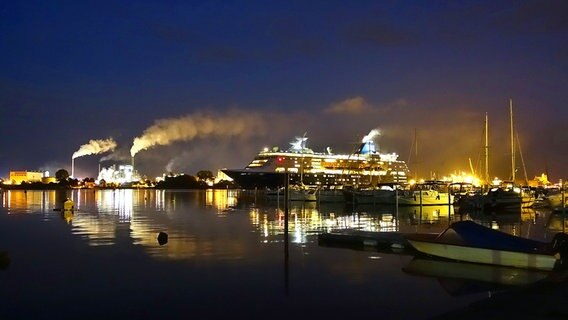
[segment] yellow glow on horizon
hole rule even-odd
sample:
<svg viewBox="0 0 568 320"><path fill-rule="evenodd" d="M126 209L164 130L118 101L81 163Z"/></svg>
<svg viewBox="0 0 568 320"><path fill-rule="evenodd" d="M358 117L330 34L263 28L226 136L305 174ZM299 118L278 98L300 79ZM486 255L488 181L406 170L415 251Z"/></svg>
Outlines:
<svg viewBox="0 0 568 320"><path fill-rule="evenodd" d="M456 183L460 183L458 182L465 183L470 183L476 186L480 186L482 184L482 180L476 176L474 175L468 174L464 172L460 172L459 174L451 174L450 177L444 177L443 181L444 180L450 181Z"/></svg>
<svg viewBox="0 0 568 320"><path fill-rule="evenodd" d="M497 177L496 176L492 182L492 185L497 186L499 186L502 182L502 180Z"/></svg>

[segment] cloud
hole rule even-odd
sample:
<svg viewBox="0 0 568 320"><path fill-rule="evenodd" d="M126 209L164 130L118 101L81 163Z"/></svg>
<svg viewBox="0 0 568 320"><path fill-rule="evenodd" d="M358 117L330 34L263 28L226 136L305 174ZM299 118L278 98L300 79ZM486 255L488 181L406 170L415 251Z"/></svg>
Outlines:
<svg viewBox="0 0 568 320"><path fill-rule="evenodd" d="M381 103L380 105L374 105L366 101L366 99L360 96L357 96L352 98L348 98L339 102L333 103L328 107L323 110L324 113L329 114L343 115L347 114L354 115L362 115L376 113L386 114L399 111L399 110L408 106L408 102L405 98L401 98L388 102Z"/></svg>
<svg viewBox="0 0 568 320"><path fill-rule="evenodd" d="M361 114L369 112L373 110L373 109L366 101L363 97L357 96L358 97L349 98L339 102L333 104L324 110L324 113L337 114Z"/></svg>

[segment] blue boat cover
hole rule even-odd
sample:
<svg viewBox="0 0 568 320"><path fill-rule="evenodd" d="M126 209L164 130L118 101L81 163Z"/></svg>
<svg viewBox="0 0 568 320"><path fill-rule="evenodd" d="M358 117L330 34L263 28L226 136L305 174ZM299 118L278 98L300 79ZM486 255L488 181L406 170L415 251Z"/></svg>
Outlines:
<svg viewBox="0 0 568 320"><path fill-rule="evenodd" d="M449 229L452 229L460 236L467 246L477 247L498 250L525 252L549 252L549 244L542 242L525 238L519 237L489 228L468 220L452 223Z"/></svg>

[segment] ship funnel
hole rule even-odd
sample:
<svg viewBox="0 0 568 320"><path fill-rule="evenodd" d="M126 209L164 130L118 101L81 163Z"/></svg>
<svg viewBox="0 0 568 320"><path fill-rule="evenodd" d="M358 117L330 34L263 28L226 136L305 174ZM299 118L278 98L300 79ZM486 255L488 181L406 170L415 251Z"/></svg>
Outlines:
<svg viewBox="0 0 568 320"><path fill-rule="evenodd" d="M376 144L372 141L369 141L362 143L359 148L357 153L360 154L372 154L377 153L376 146Z"/></svg>

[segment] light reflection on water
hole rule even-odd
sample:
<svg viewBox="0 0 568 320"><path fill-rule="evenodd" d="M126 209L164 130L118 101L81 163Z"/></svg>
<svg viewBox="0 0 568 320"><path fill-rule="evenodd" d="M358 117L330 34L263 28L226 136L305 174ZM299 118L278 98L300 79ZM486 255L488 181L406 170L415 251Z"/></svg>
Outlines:
<svg viewBox="0 0 568 320"><path fill-rule="evenodd" d="M45 219L53 219L58 216L56 211L67 197L75 202L76 213L64 217L72 227L73 233L86 239L91 246L112 245L119 240L131 241L135 245L142 245L151 255L170 258L184 258L199 255L209 256L216 255L230 258L231 253L215 251L221 246L214 246L210 238L213 234L218 242L224 233L215 228L215 219L228 218L233 214L248 215L251 228L257 233L259 243L280 242L284 229L285 208L282 201L265 201L261 194L235 190L207 190L203 191L185 190L181 191L134 189L108 190L22 191L5 191L1 202L10 214L42 214ZM308 242L311 235L342 229L353 229L380 232L440 232L453 220L468 219L515 235L542 240L550 238L552 233L559 231L559 221L550 215L547 228L543 224L537 225L537 217L542 218L550 213L530 209L514 214L463 213L458 215L452 206L401 207L384 207L368 205L358 206L342 203L291 202L289 208L289 234L291 243L301 244ZM156 236L161 230L169 234L169 246L158 246ZM237 257L241 250L237 249Z"/></svg>
<svg viewBox="0 0 568 320"><path fill-rule="evenodd" d="M21 297L42 296L43 286L53 299L45 307L69 298L69 287L74 286L81 298L73 303L80 304L91 299L108 300L106 295L92 295L93 288L104 285L110 276L137 299L148 297L140 305L154 302L153 294L159 291L170 299L162 299L178 311L192 308L186 315L192 315L194 307L214 301L208 312L218 311L218 292L227 293L222 302L233 308L248 305L254 300L269 313L281 312L291 300L296 306L314 311L329 310L330 300L335 308L343 306L343 315L358 311L366 316L380 314L382 319L425 318L424 314L433 315L479 300L480 296L468 296L462 299L446 293L447 288L440 288L439 277L447 273L448 265L429 261L414 261L412 256L377 251L363 252L318 246L316 234L339 229L350 229L387 232L439 232L453 221L467 218L512 234L535 239L548 239L563 226L558 216L544 210L528 210L512 214L497 214L473 212L456 212L450 207L392 207L354 206L341 203L291 202L289 207L290 273L288 277L288 264L283 266L283 237L285 225L285 209L282 201L267 201L259 194L234 190L125 190L5 191L2 195L2 211L12 215L41 216L40 227L52 227L56 239L65 238L65 243L57 243L63 258L42 257L45 248L34 244L19 251L20 256L29 252L30 261L39 260L48 274L56 276L61 269L61 263L74 265L73 273L79 273L85 285L62 275L61 282L47 280L42 287L35 284L43 278L32 278ZM455 274L491 275L501 281L519 273L491 267L475 268L463 263L450 265ZM15 272L5 279L15 286L28 278L34 263L15 265L11 267ZM75 202L76 212L69 217L57 210L68 196ZM167 245L159 245L156 235L163 231L169 235ZM402 273L403 268L408 272L436 275L426 279ZM282 281L287 289L289 279L292 295L282 296ZM60 234L68 229L72 235L66 238ZM78 245L67 238L85 243L90 247ZM529 272L525 279L532 281L535 275ZM13 237L10 242L15 243L24 237ZM28 300L22 298L20 303L27 306ZM4 296L12 296L12 292L5 291ZM33 219L7 219L28 221Z"/></svg>

